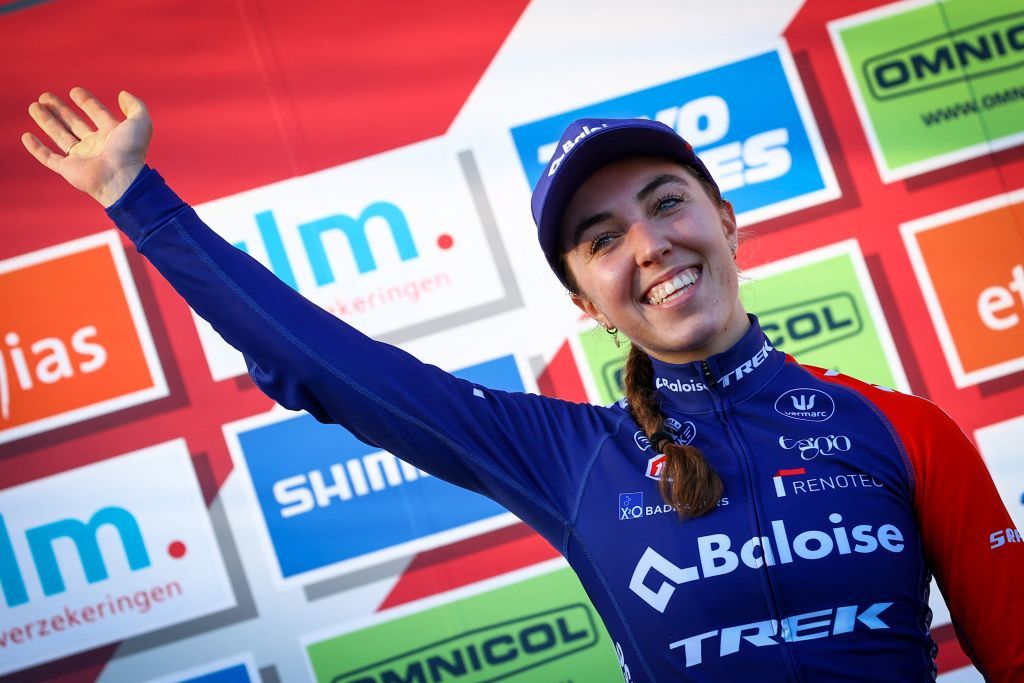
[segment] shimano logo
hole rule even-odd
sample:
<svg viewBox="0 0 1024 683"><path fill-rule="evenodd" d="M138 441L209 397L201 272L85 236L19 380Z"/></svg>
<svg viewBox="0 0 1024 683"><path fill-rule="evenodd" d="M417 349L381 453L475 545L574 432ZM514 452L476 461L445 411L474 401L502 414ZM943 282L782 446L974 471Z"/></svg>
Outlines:
<svg viewBox="0 0 1024 683"><path fill-rule="evenodd" d="M713 646L714 638L718 639L718 656L723 657L737 653L741 648L775 646L782 642L796 642L829 637L853 632L859 624L871 630L886 629L890 627L879 617L893 602L873 603L864 609L856 605L844 606L810 612L788 617L781 620L769 619L707 632L670 643L669 649L682 648L687 668L703 663L705 640L710 645L708 654L714 651Z"/></svg>
<svg viewBox="0 0 1024 683"><path fill-rule="evenodd" d="M556 173L565 157L573 147L591 134L597 131L607 127L604 123L600 127L592 128L588 126L584 126L579 134L573 138L562 143L560 149L560 154L552 159L547 176L552 176Z"/></svg>
<svg viewBox="0 0 1024 683"><path fill-rule="evenodd" d="M680 379L670 380L658 377L655 381L655 385L656 389L665 388L676 393L685 393L698 392L707 390L707 386L703 383L690 380L685 380Z"/></svg>
<svg viewBox="0 0 1024 683"><path fill-rule="evenodd" d="M821 422L829 419L835 413L835 405L833 399L826 393L820 390L809 388L798 388L784 392L775 402L775 409L778 413L790 418L799 420Z"/></svg>
<svg viewBox="0 0 1024 683"><path fill-rule="evenodd" d="M774 349L766 339L761 349L752 357L733 370L721 377L717 382L721 387L728 387L734 379L738 381L740 380L762 364L767 359L769 352Z"/></svg>
<svg viewBox="0 0 1024 683"><path fill-rule="evenodd" d="M811 437L797 439L792 439L780 436L778 441L780 446L785 450L797 450L802 460L812 460L821 455L829 456L837 453L850 451L852 444L851 440L845 435L829 435L825 436Z"/></svg>
<svg viewBox="0 0 1024 683"><path fill-rule="evenodd" d="M831 555L870 554L882 549L894 553L902 552L905 546L902 532L893 524L883 524L876 529L870 524L855 525L851 530L844 526L833 526L829 531L813 529L802 532L791 540L784 521L774 519L771 523L772 536L755 536L745 541L738 551L733 550L733 541L727 534L711 534L697 538L699 566L679 567L649 546L636 565L629 584L630 590L657 611L663 614L678 585L712 577L729 574L743 566L752 569L779 564L788 564L801 560L818 560ZM656 583L648 578L653 572L664 578L656 590L650 587ZM844 520L840 514L832 513L827 519L834 525L838 525Z"/></svg>

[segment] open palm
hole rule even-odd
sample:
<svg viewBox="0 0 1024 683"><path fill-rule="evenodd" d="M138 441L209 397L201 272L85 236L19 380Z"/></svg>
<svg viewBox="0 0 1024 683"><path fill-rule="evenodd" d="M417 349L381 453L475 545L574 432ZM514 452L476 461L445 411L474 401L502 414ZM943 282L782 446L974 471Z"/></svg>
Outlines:
<svg viewBox="0 0 1024 683"><path fill-rule="evenodd" d="M25 133L21 139L26 148L38 161L63 177L74 187L90 195L106 207L114 203L123 193L142 167L152 134L152 124L144 102L124 90L119 93L118 104L126 118L119 120L95 97L83 88L77 87L70 91L70 98L88 118L89 123L60 98L51 93L45 93L29 107L29 115L62 153L57 154L32 133Z"/></svg>

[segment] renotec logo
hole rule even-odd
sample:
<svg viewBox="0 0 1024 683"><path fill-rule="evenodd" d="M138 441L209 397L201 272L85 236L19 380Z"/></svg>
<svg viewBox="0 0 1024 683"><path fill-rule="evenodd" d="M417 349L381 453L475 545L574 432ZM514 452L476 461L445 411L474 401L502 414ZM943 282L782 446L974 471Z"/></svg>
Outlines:
<svg viewBox="0 0 1024 683"><path fill-rule="evenodd" d="M882 524L876 529L871 524L859 524L850 529L841 524L844 520L839 513L831 513L827 520L833 525L829 531L812 529L799 533L791 540L784 520L771 520L772 536L754 536L744 542L737 552L729 535L720 533L697 537L699 566L680 567L651 548L647 548L636 565L629 584L630 590L657 611L664 613L678 585L732 573L742 565L750 569L758 569L765 565L787 564L802 560L818 560L836 554L847 555L853 553L870 554L882 549L894 553L901 553L905 547L903 533L893 524ZM652 573L664 577L656 591L650 587L657 584L656 578L648 578Z"/></svg>
<svg viewBox="0 0 1024 683"><path fill-rule="evenodd" d="M0 300L4 301L4 319L0 327L0 443L2 443L166 395L167 388L118 237L113 230L0 262Z"/></svg>
<svg viewBox="0 0 1024 683"><path fill-rule="evenodd" d="M0 675L234 606L234 599L184 440L178 439L0 491L0 611L5 616L0 625Z"/></svg>

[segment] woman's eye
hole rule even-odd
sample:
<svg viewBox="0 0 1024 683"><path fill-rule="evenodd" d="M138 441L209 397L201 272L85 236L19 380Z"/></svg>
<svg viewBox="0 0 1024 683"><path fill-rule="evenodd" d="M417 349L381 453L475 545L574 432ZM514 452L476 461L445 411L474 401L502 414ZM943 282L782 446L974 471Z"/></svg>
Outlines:
<svg viewBox="0 0 1024 683"><path fill-rule="evenodd" d="M669 210L684 202L686 200L681 195L667 195L658 199L655 204L655 211L658 212Z"/></svg>
<svg viewBox="0 0 1024 683"><path fill-rule="evenodd" d="M589 252L592 255L604 249L612 242L614 235L610 233L602 233L593 239L590 245Z"/></svg>

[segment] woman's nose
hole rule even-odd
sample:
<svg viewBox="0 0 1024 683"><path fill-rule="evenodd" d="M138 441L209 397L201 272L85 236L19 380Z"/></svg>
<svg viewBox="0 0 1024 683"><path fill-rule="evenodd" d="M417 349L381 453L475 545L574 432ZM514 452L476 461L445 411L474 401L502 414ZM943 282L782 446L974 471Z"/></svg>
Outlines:
<svg viewBox="0 0 1024 683"><path fill-rule="evenodd" d="M632 243L636 257L637 264L641 266L649 265L659 261L672 250L672 244L665 232L658 227L645 220L638 220L631 225L629 231L629 237Z"/></svg>

